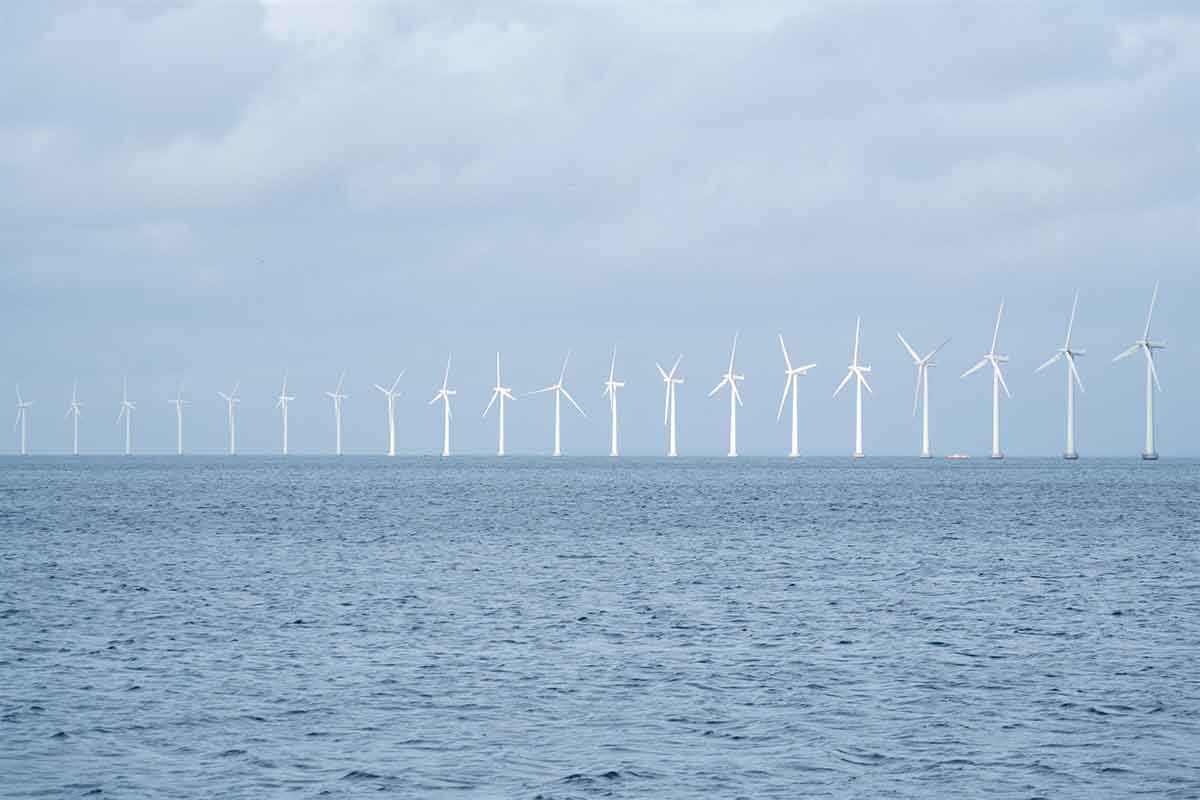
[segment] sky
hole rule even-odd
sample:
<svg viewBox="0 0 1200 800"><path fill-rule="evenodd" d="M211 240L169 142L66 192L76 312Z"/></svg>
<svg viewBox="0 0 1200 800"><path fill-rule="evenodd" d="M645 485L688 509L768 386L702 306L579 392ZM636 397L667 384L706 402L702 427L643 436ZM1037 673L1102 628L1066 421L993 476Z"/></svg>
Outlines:
<svg viewBox="0 0 1200 800"><path fill-rule="evenodd" d="M853 450L853 393L830 397L849 363L857 314L873 392L864 403L868 455L915 455L921 431L912 409L916 372L896 333L924 352L950 337L930 377L933 450L985 454L990 446L991 388L987 373L958 377L988 350L998 303L1007 301L998 341L1013 398L1002 400L1002 443L1008 455L1058 455L1064 445L1065 375L1061 364L1034 374L1062 343L1075 290L1081 292L1075 338L1085 390L1077 405L1081 454L1137 456L1144 426L1144 366L1110 360L1141 335L1153 284L1162 281L1153 334L1169 344L1159 355L1158 435L1163 456L1200 455L1197 301L1200 297L1200 8L1193 2L559 2L49 2L0 6L0 380L31 398L30 445L36 454L70 449L66 409L75 379L84 404L80 445L87 453L119 452L121 376L128 376L138 452L173 450L175 389L183 384L187 449L216 454L225 444L225 406L217 394L240 382L239 450L277 452L281 428L274 400L288 371L294 452L331 452L335 433L329 391L346 369L345 450L379 454L386 446L386 402L373 383L390 384L401 370L398 447L404 454L438 453L442 414L429 404L451 351L455 452L494 451L497 421L482 418L502 350L505 382L519 395L508 411L509 451L536 455L552 448L553 400L521 395L555 382L566 350L573 350L565 384L589 416L564 408L564 450L581 456L608 452L608 406L600 395L615 346L624 452L664 453L663 386L654 367L682 353L678 445L682 455L719 455L727 448L728 398L707 396L725 371L735 330L745 404L738 418L744 455L785 454L789 420L775 420L784 381L780 332L796 362L819 364L800 384L800 450L822 456ZM16 451L16 435L4 428L0 454Z"/></svg>

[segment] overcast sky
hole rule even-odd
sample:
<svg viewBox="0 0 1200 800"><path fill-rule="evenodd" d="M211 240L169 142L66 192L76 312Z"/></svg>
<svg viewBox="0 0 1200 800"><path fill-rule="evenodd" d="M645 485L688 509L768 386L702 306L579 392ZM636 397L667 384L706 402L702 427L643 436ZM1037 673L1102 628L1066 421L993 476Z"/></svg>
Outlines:
<svg viewBox="0 0 1200 800"><path fill-rule="evenodd" d="M1170 344L1160 355L1159 435L1163 455L1200 454L1196 368L1200 347L1200 9L1195 2L945 3L853 2L433 2L4 3L0 12L0 381L32 398L31 439L35 453L66 450L71 379L80 379L84 450L114 452L123 444L116 420L122 374L129 376L139 451L170 451L175 417L167 401L184 381L189 449L212 453L224 446L224 408L216 393L242 380L239 437L244 452L277 450L280 426L273 405L285 368L292 373L294 450L332 450L332 404L323 394L347 368L346 443L351 453L385 448L385 399L370 386L403 370L399 449L434 454L440 445L440 413L428 405L453 350L454 449L481 453L494 449L495 420L481 420L501 348L508 382L519 394L554 382L566 347L575 348L566 384L590 416L563 415L568 453L606 453L608 426L601 386L616 345L626 452L663 452L662 386L653 364L684 354L679 405L681 453L718 454L725 450L728 402L706 396L723 373L736 329L745 402L739 435L745 454L786 453L788 426L775 420L784 374L775 334L784 333L794 359L820 365L801 382L801 449L812 454L849 454L853 444L853 395L830 398L849 361L856 313L863 315L863 355L873 368L865 411L868 454L915 454L921 431L911 412L915 374L896 330L924 351L951 336L931 380L934 450L985 453L990 445L990 379L958 376L987 350L998 301L1008 299L999 339L1013 398L1002 405L1004 449L1014 455L1057 455L1063 446L1065 376L1060 366L1033 374L1062 342L1074 289L1082 292L1076 332L1086 393L1079 400L1079 448L1084 455L1137 455L1143 426L1143 365L1109 360L1141 334L1153 281L1163 281L1153 333ZM534 454L552 447L552 400L541 394L510 406L509 449ZM10 430L0 453L17 447Z"/></svg>

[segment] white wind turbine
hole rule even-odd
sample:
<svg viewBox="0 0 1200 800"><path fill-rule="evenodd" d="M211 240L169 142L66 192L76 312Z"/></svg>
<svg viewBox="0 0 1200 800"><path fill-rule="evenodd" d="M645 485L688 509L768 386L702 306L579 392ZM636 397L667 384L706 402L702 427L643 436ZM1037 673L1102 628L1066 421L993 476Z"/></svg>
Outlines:
<svg viewBox="0 0 1200 800"><path fill-rule="evenodd" d="M240 380L237 381L231 393L227 394L220 392L217 394L227 403L228 415L229 437L229 447L228 451L229 455L236 455L236 405L241 401L237 396L237 392L240 386Z"/></svg>
<svg viewBox="0 0 1200 800"><path fill-rule="evenodd" d="M1081 349L1072 349L1071 338L1078 300L1078 291L1077 289L1073 303L1064 345L1049 359L1034 371L1039 373L1065 356L1067 365L1067 419L1066 448L1063 455L1065 459L1072 460L1079 459L1075 444L1075 402L1074 391L1076 383L1081 392L1085 391L1075 363L1076 356L1085 355L1086 351Z"/></svg>
<svg viewBox="0 0 1200 800"><path fill-rule="evenodd" d="M852 377L856 378L856 417L854 458L863 458L862 411L862 390L864 385L873 395L873 391L866 379L866 373L871 371L871 367L858 364L859 363L861 316L857 318L852 361L845 376L833 394L833 398L838 395Z"/></svg>
<svg viewBox="0 0 1200 800"><path fill-rule="evenodd" d="M277 398L277 408L281 409L282 421L282 455L289 455L289 413L288 415L289 404L296 398L287 394L288 373L285 371L280 395Z"/></svg>
<svg viewBox="0 0 1200 800"><path fill-rule="evenodd" d="M77 400L77 380L73 385L72 398L67 411L65 419L74 416L73 423L73 455L79 456L79 418L82 404Z"/></svg>
<svg viewBox="0 0 1200 800"><path fill-rule="evenodd" d="M175 407L177 420L177 455L183 455L183 406L190 404L190 401L182 399L182 382L177 391L177 397L173 400L167 401Z"/></svg>
<svg viewBox="0 0 1200 800"><path fill-rule="evenodd" d="M133 413L136 409L136 404L128 399L127 386L127 379L123 378L123 397L116 423L120 423L124 418L125 424L125 446L124 452L127 457L132 454L131 422Z"/></svg>
<svg viewBox="0 0 1200 800"><path fill-rule="evenodd" d="M1154 351L1165 348L1166 341L1157 342L1150 340L1150 326L1158 291L1158 282L1156 282L1144 331L1143 337L1113 359L1114 362L1127 357L1140 350L1145 354L1146 362L1146 422L1145 447L1141 457L1145 460L1156 460L1158 456L1155 446L1155 436L1153 406L1153 388L1162 392L1154 362Z"/></svg>
<svg viewBox="0 0 1200 800"><path fill-rule="evenodd" d="M442 387L428 403L432 405L440 400L444 402L443 417L444 424L443 433L443 443L442 456L447 458L450 454L450 424L452 416L450 405L450 397L456 394L456 390L448 389L448 378L452 357L452 353L448 359Z"/></svg>
<svg viewBox="0 0 1200 800"><path fill-rule="evenodd" d="M919 458L927 459L931 458L929 428L929 407L928 386L929 368L935 366L934 356L948 343L949 338L943 342L923 357L919 356L901 334L897 331L897 337L912 358L917 370L917 380L914 397L913 416L915 416L919 403L922 409L922 447Z"/></svg>
<svg viewBox="0 0 1200 800"><path fill-rule="evenodd" d="M326 395L332 399L334 404L335 426L335 455L342 456L342 400L348 399L348 395L342 393L342 389L346 370L342 370L336 389L332 392L326 391Z"/></svg>
<svg viewBox="0 0 1200 800"><path fill-rule="evenodd" d="M735 332L728 369L720 381L709 394L710 398L724 386L728 385L730 389L730 410L729 449L727 455L731 457L737 457L737 406L743 403L737 387L737 381L744 380L744 376L734 373L734 366L738 336Z"/></svg>
<svg viewBox="0 0 1200 800"><path fill-rule="evenodd" d="M610 400L611 428L611 439L610 456L615 457L619 456L618 441L618 416L617 389L624 387L626 383L614 380L616 348L614 346L608 380L603 384L605 388L602 396L607 396Z"/></svg>
<svg viewBox="0 0 1200 800"><path fill-rule="evenodd" d="M505 400L515 400L510 387L504 387L501 380L500 365L500 353L497 351L496 362L496 381L492 395L482 416L486 417L492 406L498 399L499 433L497 456L505 456Z"/></svg>
<svg viewBox="0 0 1200 800"><path fill-rule="evenodd" d="M669 372L665 371L657 362L656 366L666 385L666 392L664 402L664 425L668 427L669 431L668 457L677 457L676 402L676 387L685 381L682 377L676 377L676 373L682 357L680 353Z"/></svg>
<svg viewBox="0 0 1200 800"><path fill-rule="evenodd" d="M1000 389L1003 388L1005 395L1011 398L1011 394L1004 380L1000 365L1009 361L1009 357L996 354L998 331L1004 308L1004 300L1002 299L998 310L991 347L979 362L963 373L960 377L965 377L981 369L991 363L993 373L992 432L992 448L991 459L1003 459L1003 454L1000 448L1000 430L999 397Z"/></svg>
<svg viewBox="0 0 1200 800"><path fill-rule="evenodd" d="M384 394L387 399L388 431L389 436L388 457L395 457L395 436L396 432L395 419L395 402L400 393L397 389L398 384L406 370L402 370L389 389L378 384L374 384L375 388Z"/></svg>
<svg viewBox="0 0 1200 800"><path fill-rule="evenodd" d="M35 403L32 401L23 401L18 385L16 388L17 400L17 414L14 426L14 431L20 430L20 455L24 456L28 455L27 444L27 417L28 409Z"/></svg>
<svg viewBox="0 0 1200 800"><path fill-rule="evenodd" d="M806 375L809 371L817 366L815 363L808 364L793 368L783 337L780 333L779 340L785 361L785 384L777 415L777 423L781 418L784 406L790 392L791 395L791 433L789 457L798 457L798 377Z"/></svg>
<svg viewBox="0 0 1200 800"><path fill-rule="evenodd" d="M586 418L586 414L576 401L565 388L563 384L565 372L572 351L568 350L565 357L558 381L553 385L528 393L535 394L554 391L555 395L554 414L555 425L554 432L554 443L553 456L561 456L561 398L565 396L572 405Z"/></svg>

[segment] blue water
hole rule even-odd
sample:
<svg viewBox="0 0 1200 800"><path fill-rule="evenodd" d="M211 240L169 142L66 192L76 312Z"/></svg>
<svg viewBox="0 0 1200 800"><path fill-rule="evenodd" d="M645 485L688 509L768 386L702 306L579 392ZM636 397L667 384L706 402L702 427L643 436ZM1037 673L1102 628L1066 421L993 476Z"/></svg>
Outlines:
<svg viewBox="0 0 1200 800"><path fill-rule="evenodd" d="M1082 461L752 460L462 459L240 458L0 460L0 797L212 798L401 796L462 798L987 797L1197 797L1200 790L1200 461Z"/></svg>

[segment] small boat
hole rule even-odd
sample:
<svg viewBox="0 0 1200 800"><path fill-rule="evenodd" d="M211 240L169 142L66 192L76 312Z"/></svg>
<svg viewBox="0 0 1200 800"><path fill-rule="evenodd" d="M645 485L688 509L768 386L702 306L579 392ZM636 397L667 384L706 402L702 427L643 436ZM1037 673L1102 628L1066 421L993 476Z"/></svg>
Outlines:
<svg viewBox="0 0 1200 800"><path fill-rule="evenodd" d="M950 453L945 456L945 460L966 460L970 458L969 454L961 453Z"/></svg>

